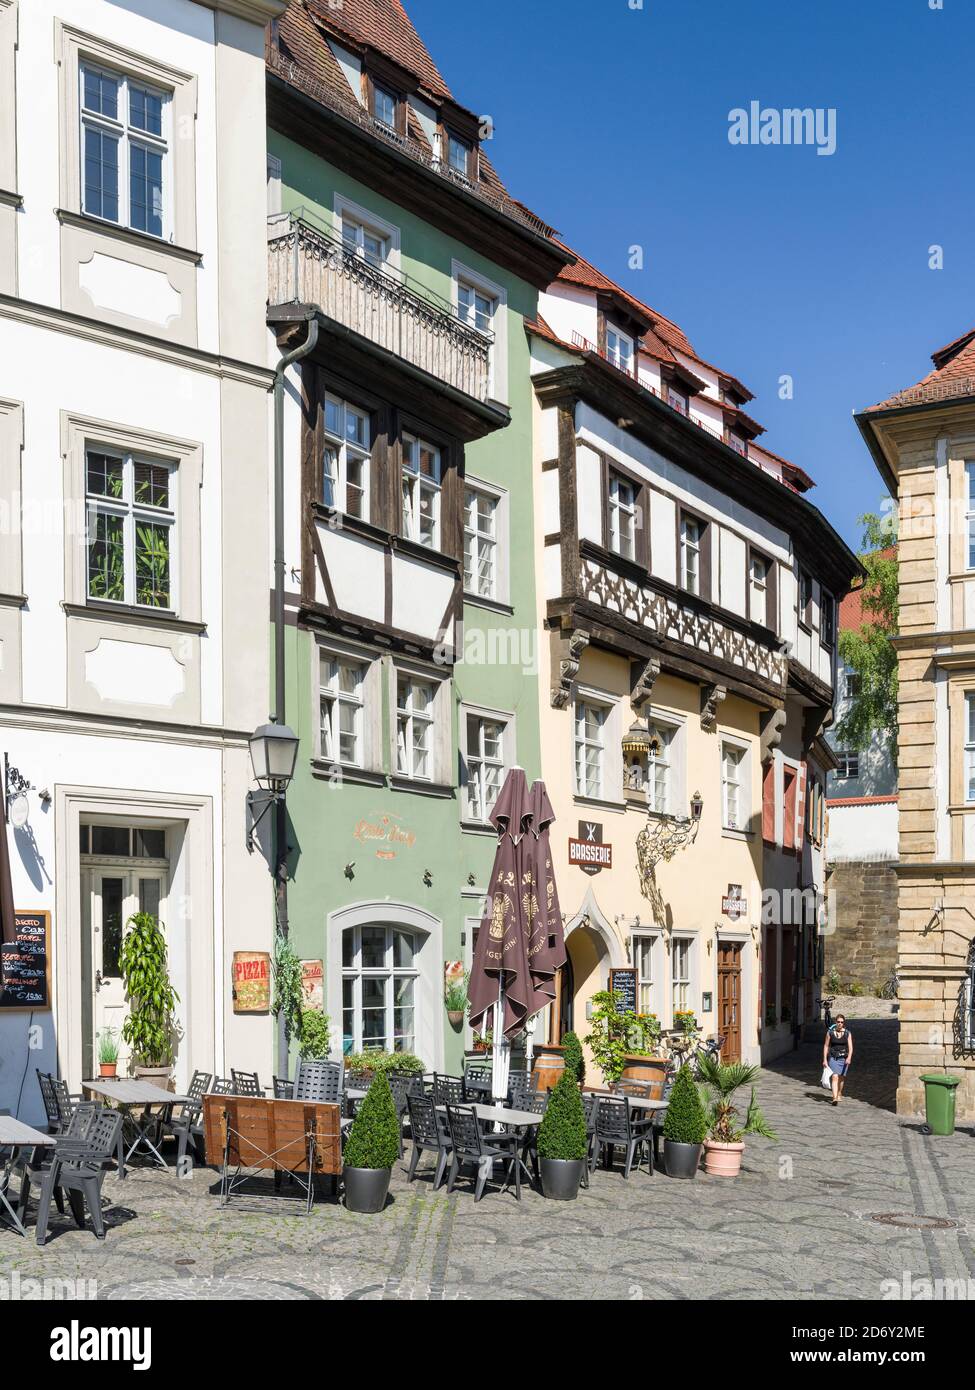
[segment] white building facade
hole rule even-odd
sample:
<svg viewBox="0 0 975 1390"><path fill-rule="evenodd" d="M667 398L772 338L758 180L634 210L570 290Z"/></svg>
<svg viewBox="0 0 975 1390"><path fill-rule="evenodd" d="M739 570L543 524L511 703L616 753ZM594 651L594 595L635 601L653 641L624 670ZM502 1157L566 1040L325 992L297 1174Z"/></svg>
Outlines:
<svg viewBox="0 0 975 1390"><path fill-rule="evenodd" d="M99 0L0 0L0 496L4 529L0 589L0 744L27 789L27 823L8 831L17 911L49 913L49 1009L0 1008L0 1103L30 1120L41 1113L34 1068L62 1074L73 1090L94 1069L96 1032L119 1025L125 1013L116 955L130 913L151 910L165 926L181 1031L175 1072L177 1090L197 1068L221 1074L231 1065L270 1071L272 1031L265 1017L234 1016L229 976L234 949L272 950L273 912L267 864L245 848L245 796L251 781L247 735L267 718L269 384L264 317L266 299L264 25L284 8L274 0L175 0L133 8Z"/></svg>

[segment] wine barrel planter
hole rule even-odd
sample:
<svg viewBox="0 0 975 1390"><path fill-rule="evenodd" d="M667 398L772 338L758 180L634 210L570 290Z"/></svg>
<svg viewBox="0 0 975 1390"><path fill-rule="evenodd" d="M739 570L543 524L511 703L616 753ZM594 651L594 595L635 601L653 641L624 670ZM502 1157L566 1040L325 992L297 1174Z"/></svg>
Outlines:
<svg viewBox="0 0 975 1390"><path fill-rule="evenodd" d="M650 1099L662 1099L667 1072L668 1062L666 1058L653 1058L629 1053L625 1060L622 1079L648 1081L654 1086Z"/></svg>
<svg viewBox="0 0 975 1390"><path fill-rule="evenodd" d="M536 1044L533 1058L532 1077L538 1091L549 1091L555 1086L565 1070L564 1051L562 1045Z"/></svg>

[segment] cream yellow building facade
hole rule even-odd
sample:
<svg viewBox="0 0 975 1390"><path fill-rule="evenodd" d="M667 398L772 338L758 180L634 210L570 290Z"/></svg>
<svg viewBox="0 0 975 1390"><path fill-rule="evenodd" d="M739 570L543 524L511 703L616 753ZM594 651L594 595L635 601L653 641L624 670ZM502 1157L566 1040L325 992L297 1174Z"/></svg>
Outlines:
<svg viewBox="0 0 975 1390"><path fill-rule="evenodd" d="M679 1011L693 1011L704 1034L719 1036L724 1058L755 1062L793 1046L797 1020L811 1006L824 892L822 786L831 756L820 735L831 714L835 660L835 606L857 572L857 561L803 494L811 480L755 441L762 429L744 412L748 389L698 356L682 332L579 259L540 297L539 318L530 328L535 406L535 540L539 601L542 766L556 815L552 841L569 957L546 1026L550 1044L570 1029L585 1038L593 995L608 988L612 970L635 971L635 1005L670 1030ZM810 920L783 923L804 883L810 887Z"/></svg>
<svg viewBox="0 0 975 1390"><path fill-rule="evenodd" d="M975 330L933 355L934 369L922 382L858 416L861 431L899 506L899 634L895 640L898 653L899 891L900 1065L897 1112L913 1116L924 1113L923 1074L946 1072L962 1079L955 1095L958 1117L975 1118L975 700L975 345Z"/></svg>

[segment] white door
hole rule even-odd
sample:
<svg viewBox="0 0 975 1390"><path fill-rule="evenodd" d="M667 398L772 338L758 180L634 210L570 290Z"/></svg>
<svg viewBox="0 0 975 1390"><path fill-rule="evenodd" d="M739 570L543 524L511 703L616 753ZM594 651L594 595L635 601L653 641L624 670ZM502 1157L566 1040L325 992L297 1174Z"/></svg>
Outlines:
<svg viewBox="0 0 975 1390"><path fill-rule="evenodd" d="M121 1028L127 1011L119 964L120 948L129 918L138 911L150 912L163 922L165 917L166 874L162 869L96 866L92 868L90 893L91 969L93 1048L93 1059L97 1073L99 1034L104 1030L112 1030L119 1044L118 1075L127 1075L129 1054L121 1038Z"/></svg>

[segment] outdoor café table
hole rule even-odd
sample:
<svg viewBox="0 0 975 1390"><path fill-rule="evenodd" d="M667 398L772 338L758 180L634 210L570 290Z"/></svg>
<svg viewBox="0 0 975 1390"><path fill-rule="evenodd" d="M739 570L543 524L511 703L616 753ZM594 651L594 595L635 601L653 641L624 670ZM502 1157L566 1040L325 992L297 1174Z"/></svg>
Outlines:
<svg viewBox="0 0 975 1390"><path fill-rule="evenodd" d="M10 1204L6 1195L11 1171L17 1162L21 1148L52 1147L58 1142L56 1136L41 1132L25 1124L12 1116L0 1114L0 1148L8 1148L10 1152L4 1164L0 1184L0 1203L12 1219L15 1226L21 1235L26 1235L26 1231L17 1213Z"/></svg>
<svg viewBox="0 0 975 1390"><path fill-rule="evenodd" d="M669 1102L661 1099L652 1099L627 1093L612 1092L606 1089L594 1089L587 1089L587 1094L595 1094L605 1098L625 1096L631 1109L637 1109L654 1112L667 1110Z"/></svg>
<svg viewBox="0 0 975 1390"><path fill-rule="evenodd" d="M170 1168L147 1133L156 1120L149 1112L149 1107L165 1107L167 1115L172 1105L190 1102L191 1098L174 1094L146 1081L135 1079L119 1078L82 1081L82 1090L89 1096L94 1095L115 1105L124 1112L135 1135L127 1151L120 1126L118 1144L118 1172L120 1180L126 1178L125 1165L135 1152L144 1146L164 1169ZM140 1107L143 1113L138 1116L132 1112Z"/></svg>

